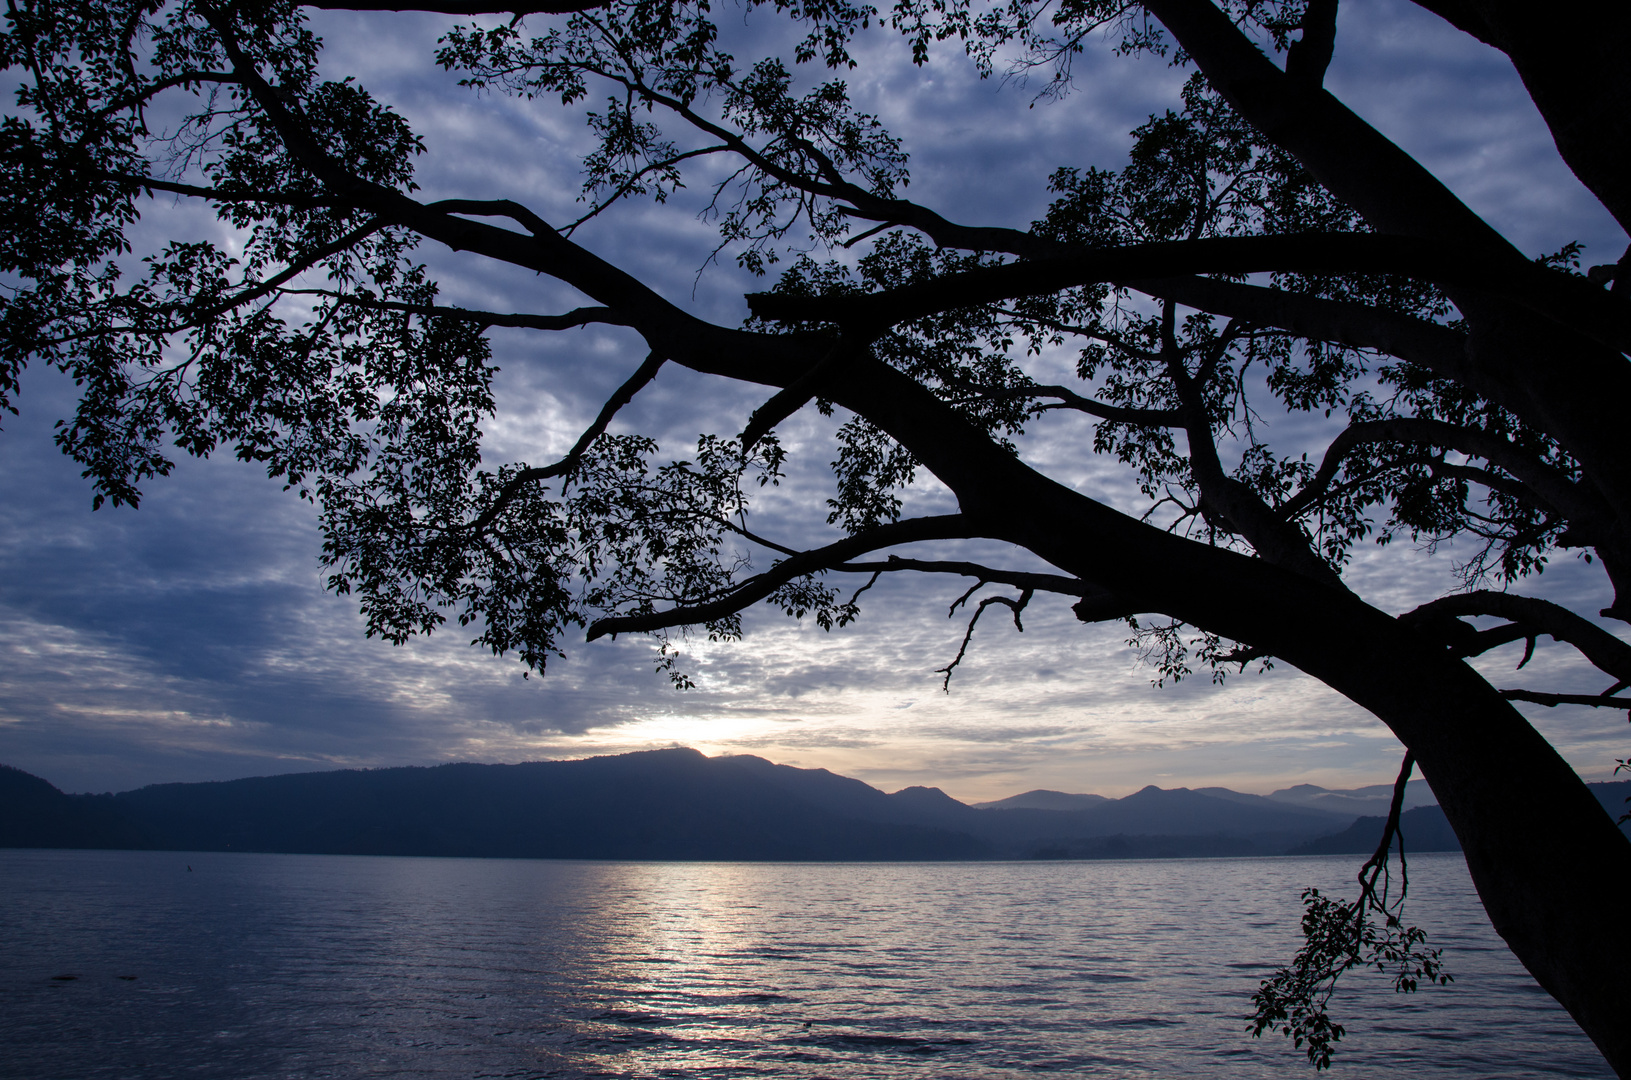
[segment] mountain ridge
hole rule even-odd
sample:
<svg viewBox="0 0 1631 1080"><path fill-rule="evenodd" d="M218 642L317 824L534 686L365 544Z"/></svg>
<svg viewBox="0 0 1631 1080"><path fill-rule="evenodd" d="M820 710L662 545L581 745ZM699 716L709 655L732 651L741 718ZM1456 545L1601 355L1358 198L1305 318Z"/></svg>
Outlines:
<svg viewBox="0 0 1631 1080"><path fill-rule="evenodd" d="M1059 809L1026 805L1024 795L971 807L930 786L888 793L824 769L801 769L750 755L709 756L679 747L576 760L497 765L470 763L284 774L218 782L156 784L117 794L70 795L21 770L0 765L0 846L540 858L707 860L955 860L1005 858L1126 858L1281 854L1321 843L1354 846L1364 817L1319 804L1325 790L1301 784L1291 799L1212 789L1146 787L1121 799L1040 792ZM1345 801L1367 789L1331 793Z"/></svg>

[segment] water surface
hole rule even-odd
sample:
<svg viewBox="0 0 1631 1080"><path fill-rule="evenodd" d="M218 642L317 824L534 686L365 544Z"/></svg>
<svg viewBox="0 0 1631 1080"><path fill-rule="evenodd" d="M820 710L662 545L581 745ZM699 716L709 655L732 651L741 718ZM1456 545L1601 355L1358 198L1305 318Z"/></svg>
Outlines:
<svg viewBox="0 0 1631 1080"><path fill-rule="evenodd" d="M1313 1077L1307 1062L1282 1039L1253 1040L1244 1032L1251 990L1296 950L1300 890L1309 884L1349 894L1357 857L1099 862L904 864L617 863L184 853L0 851L0 1077L30 1078L583 1077L1002 1078L1050 1074L1091 1077ZM1348 1029L1333 1077L1612 1077L1592 1045L1510 956L1480 911L1459 854L1414 857L1409 920L1426 929L1458 981L1400 998L1380 976L1349 975L1331 1011Z"/></svg>

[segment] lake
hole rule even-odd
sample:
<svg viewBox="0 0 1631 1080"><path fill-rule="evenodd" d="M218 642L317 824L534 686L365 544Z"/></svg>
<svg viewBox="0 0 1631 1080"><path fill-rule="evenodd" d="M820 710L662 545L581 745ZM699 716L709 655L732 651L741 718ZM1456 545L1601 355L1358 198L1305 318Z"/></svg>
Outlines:
<svg viewBox="0 0 1631 1080"><path fill-rule="evenodd" d="M1030 1076L1247 1078L1316 1075L1285 1039L1245 1035L1250 992L1296 950L1300 890L1309 885L1351 896L1359 856L1204 860L899 864L620 863L189 853L0 850L0 1076L32 1080L92 1078L600 1077L989 1078ZM1478 906L1460 855L1414 856L1407 919L1426 930L1457 982L1400 997L1377 975L1350 973L1331 1010L1348 1028L1332 1077L1612 1077L1592 1045L1507 952Z"/></svg>

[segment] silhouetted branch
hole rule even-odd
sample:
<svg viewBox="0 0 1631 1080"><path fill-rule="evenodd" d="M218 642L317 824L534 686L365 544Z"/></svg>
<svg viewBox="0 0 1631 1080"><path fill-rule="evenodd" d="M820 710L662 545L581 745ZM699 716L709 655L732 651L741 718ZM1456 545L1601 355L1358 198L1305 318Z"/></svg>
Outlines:
<svg viewBox="0 0 1631 1080"><path fill-rule="evenodd" d="M1403 905L1408 892L1408 869L1399 824L1415 755L1407 751L1395 785L1379 845L1357 874L1361 895L1352 903L1324 896L1315 887L1303 890L1304 913L1301 926L1305 944L1290 965L1263 982L1252 998L1256 1008L1248 1030L1254 1037L1275 1029L1301 1046L1316 1069L1328 1069L1337 1043L1346 1033L1343 1026L1332 1021L1327 1010L1339 978L1354 967L1369 966L1391 972L1397 992L1413 992L1421 979L1445 985L1453 980L1442 968L1441 951L1421 948L1427 938L1420 929L1403 924ZM1390 860L1395 839L1399 841L1400 887L1396 899L1391 894Z"/></svg>
<svg viewBox="0 0 1631 1080"><path fill-rule="evenodd" d="M1441 243L1408 236L1359 233L1230 236L1144 243L983 267L881 292L861 295L798 296L775 293L749 294L749 307L757 317L779 321L839 323L873 335L884 328L960 307L975 306L1023 296L1043 295L1082 285L1193 274L1308 273L1389 273L1476 289L1532 310L1617 350L1631 349L1631 303L1610 295L1580 279L1574 279L1523 260L1459 251Z"/></svg>
<svg viewBox="0 0 1631 1080"><path fill-rule="evenodd" d="M1425 604L1399 617L1406 624L1429 626L1441 620L1469 616L1494 616L1509 619L1572 645L1599 669L1619 680L1631 681L1631 646L1585 618L1551 601L1485 590L1446 596Z"/></svg>
<svg viewBox="0 0 1631 1080"><path fill-rule="evenodd" d="M613 193L594 205L590 210L561 229L562 234L570 236L582 225L604 212L635 189L643 177L657 171L668 169L686 160L710 154L729 151L730 146L716 145L689 150L658 161L649 162L622 182Z"/></svg>
<svg viewBox="0 0 1631 1080"><path fill-rule="evenodd" d="M1289 46L1285 64L1286 75L1311 90L1319 89L1334 53L1338 0L1309 0L1304 10L1301 38Z"/></svg>
<svg viewBox="0 0 1631 1080"><path fill-rule="evenodd" d="M379 11L413 11L462 15L509 14L519 17L528 14L561 14L592 10L609 6L612 0L553 0L549 3L541 4L528 0L507 5L495 0L471 0L465 3L458 0L433 0L427 3L414 3L403 0L301 0L301 6L330 10Z"/></svg>
<svg viewBox="0 0 1631 1080"><path fill-rule="evenodd" d="M943 692L949 693L949 682L952 672L963 660L976 625L980 617L990 605L999 604L1008 607L1011 611L1015 627L1018 632L1023 632L1021 614L1034 594L1033 589L1024 589L1017 600L1001 596L987 597L980 602L968 623L959 649L954 659L948 666L935 670L944 674ZM976 583L975 590L981 586Z"/></svg>
<svg viewBox="0 0 1631 1080"><path fill-rule="evenodd" d="M818 394L823 384L835 376L854 355L853 350L840 340L835 342L829 352L796 379L775 394L752 414L740 437L742 452L746 453L778 424L796 412Z"/></svg>
<svg viewBox="0 0 1631 1080"><path fill-rule="evenodd" d="M596 621L588 627L587 640L629 632L644 632L715 621L765 598L781 586L801 576L842 566L856 555L897 544L939 539L966 539L979 535L965 516L956 514L911 519L882 525L823 547L803 552L789 558L764 573L746 579L719 599L708 603L637 615L612 617Z"/></svg>
<svg viewBox="0 0 1631 1080"><path fill-rule="evenodd" d="M1182 426L1182 421L1177 411L1136 408L1112 405L1082 396L1061 385L1034 384L1014 387L970 387L966 389L977 397L966 399L954 399L954 404L970 400L999 400L1019 398L1058 398L1057 404L1043 405L1037 409L1068 409L1085 413L1106 420L1123 423L1175 427Z"/></svg>
<svg viewBox="0 0 1631 1080"><path fill-rule="evenodd" d="M1407 749L1393 789L1389 812L1378 847L1360 870L1358 877L1364 897L1369 900L1377 900L1376 887L1377 875L1387 862L1394 837L1400 835L1399 828L1404 798L1414 763L1413 753ZM1400 861L1402 874L1407 875L1402 839L1400 845ZM1408 878L1404 876L1400 900L1408 887ZM1385 893L1381 898L1385 909L1386 899Z"/></svg>
<svg viewBox="0 0 1631 1080"><path fill-rule="evenodd" d="M1317 471L1305 487L1279 508L1284 517L1294 517L1318 502L1339 471L1344 459L1362 446L1386 441L1444 448L1484 459L1515 477L1547 505L1569 514L1572 520L1599 515L1602 509L1565 473L1523 451L1502 436L1431 419L1407 417L1353 423L1331 442ZM1479 482L1498 487L1498 477L1475 477Z"/></svg>
<svg viewBox="0 0 1631 1080"><path fill-rule="evenodd" d="M980 584L993 583L1005 584L1019 588L1084 597L1099 591L1096 587L1078 579L1049 574L1002 570L964 561L920 560L891 556L884 563L860 563L850 562L834 568L847 572L874 572L874 581L879 573L899 571L913 571L927 573L946 573L977 578L976 590Z"/></svg>
<svg viewBox="0 0 1631 1080"><path fill-rule="evenodd" d="M1538 692L1519 689L1504 689L1499 691L1500 695L1507 700L1535 703L1549 708L1567 704L1624 709L1631 713L1631 698L1612 696L1615 690L1622 689L1626 685L1622 683L1600 695L1565 694Z"/></svg>
<svg viewBox="0 0 1631 1080"><path fill-rule="evenodd" d="M1217 654L1213 660L1217 663L1239 664L1243 672L1246 665L1256 660L1267 658L1271 655L1267 650L1255 647L1240 646L1225 653Z"/></svg>
<svg viewBox="0 0 1631 1080"><path fill-rule="evenodd" d="M603 434L618 411L654 378L666 359L652 352L637 370L604 404L595 421L586 429L568 454L552 465L522 470L509 479L491 506L470 524L469 533L472 539L480 537L500 515L525 485L567 474L576 467L594 440Z"/></svg>

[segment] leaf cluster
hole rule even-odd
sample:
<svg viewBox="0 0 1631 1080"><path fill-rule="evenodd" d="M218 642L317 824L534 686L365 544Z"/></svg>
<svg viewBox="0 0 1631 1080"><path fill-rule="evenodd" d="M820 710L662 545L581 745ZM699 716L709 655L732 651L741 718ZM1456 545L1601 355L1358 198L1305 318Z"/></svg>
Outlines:
<svg viewBox="0 0 1631 1080"><path fill-rule="evenodd" d="M476 628L475 644L518 655L530 668L542 672L566 630L599 618L648 614L663 606L704 604L728 595L750 563L741 522L748 511L750 488L778 483L783 453L772 435L744 457L738 443L704 435L693 459L659 463L657 443L643 435L601 435L550 484L519 482L524 463L487 471L472 457L441 461L437 472L426 472L423 457L378 457L371 475L329 484L322 493L326 562L335 569L329 585L341 593L358 592L370 631L398 643L443 624L451 610L459 625ZM791 585L774 598L795 615L815 607L824 619L836 599L808 583ZM740 637L740 614L732 611L702 626L710 641ZM659 665L684 684L665 642Z"/></svg>
<svg viewBox="0 0 1631 1080"><path fill-rule="evenodd" d="M260 66L313 144L370 182L409 189L418 141L400 118L349 81L322 81L317 74L318 43L291 4L240 5L227 17L201 5L49 1L13 9L0 48L7 71L22 78L0 132L0 226L8 233L0 268L10 278L0 294L0 402L10 408L18 373L32 359L62 370L84 389L76 415L60 427L58 441L85 469L100 502L137 503L142 480L170 471L166 442L199 456L225 444L295 486L313 472L347 473L360 467L370 429L391 401L441 379L449 402L485 393L485 345L461 327L411 331L378 304L428 304L436 291L409 257L415 239L334 197L290 152L268 114L249 99L211 19L229 19L237 49ZM137 258L134 277L123 266L141 198L158 189L214 200L225 238L174 241ZM298 275L315 271L328 279L317 301L286 288ZM448 424L468 423L452 404Z"/></svg>
<svg viewBox="0 0 1631 1080"><path fill-rule="evenodd" d="M1448 984L1453 978L1444 971L1440 950L1423 948L1427 935L1417 927L1404 925L1395 911L1379 908L1367 897L1351 903L1321 894L1311 887L1301 894L1304 907L1301 928L1305 943L1289 967L1281 969L1252 995L1256 1010L1247 1030L1255 1037L1274 1030L1291 1039L1317 1070L1328 1069L1337 1044L1347 1032L1343 1025L1332 1020L1327 1008L1339 978L1351 969L1369 967L1391 976L1397 993L1413 993L1421 982ZM1372 917L1373 911L1381 915L1380 921Z"/></svg>

